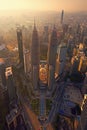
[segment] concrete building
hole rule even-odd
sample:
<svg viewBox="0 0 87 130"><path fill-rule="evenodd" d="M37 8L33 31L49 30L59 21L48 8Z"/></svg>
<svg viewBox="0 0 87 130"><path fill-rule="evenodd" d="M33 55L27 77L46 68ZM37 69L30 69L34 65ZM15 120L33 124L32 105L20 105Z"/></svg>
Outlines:
<svg viewBox="0 0 87 130"><path fill-rule="evenodd" d="M62 10L61 17L61 24L63 25L64 14L64 10Z"/></svg>
<svg viewBox="0 0 87 130"><path fill-rule="evenodd" d="M57 51L58 55L56 62L56 71L55 71L57 75L61 75L64 71L65 63L66 63L66 59L67 47L65 43L61 43L58 47Z"/></svg>
<svg viewBox="0 0 87 130"><path fill-rule="evenodd" d="M86 48L87 46L87 36L84 36L83 42L84 42Z"/></svg>
<svg viewBox="0 0 87 130"><path fill-rule="evenodd" d="M36 25L34 25L34 27L32 37L31 51L31 71L32 75L31 73L32 81L34 89L38 89L39 75L39 71L40 57L40 48L38 34L36 27Z"/></svg>
<svg viewBox="0 0 87 130"><path fill-rule="evenodd" d="M30 45L32 36L32 26L30 25L24 25L22 26L22 30L23 42L24 46L26 49L30 49Z"/></svg>
<svg viewBox="0 0 87 130"><path fill-rule="evenodd" d="M14 129L14 130L19 128L20 129L24 129L25 130L25 125L23 117L20 111L21 110L17 108L13 108L15 109L12 109L8 115L6 117L6 122L8 130L10 130Z"/></svg>
<svg viewBox="0 0 87 130"><path fill-rule="evenodd" d="M16 99L16 89L14 84L12 71L12 67L7 67L6 69L5 76L6 74L6 79L7 87L9 98L10 104L14 102Z"/></svg>
<svg viewBox="0 0 87 130"><path fill-rule="evenodd" d="M48 63L48 88L51 89L52 89L53 83L54 83L55 75L55 66L56 62L57 48L57 44L58 40L57 39L57 34L55 26L52 32L50 41L48 47L48 58L47 56L48 60L47 59Z"/></svg>
<svg viewBox="0 0 87 130"><path fill-rule="evenodd" d="M71 108L73 108L77 105L75 103L68 100L62 100L62 102L59 110L59 114L62 115L66 116L67 117L73 117L73 114L71 112Z"/></svg>
<svg viewBox="0 0 87 130"><path fill-rule="evenodd" d="M80 59L81 58L76 56L72 58L71 63L71 73L76 73L79 69Z"/></svg>
<svg viewBox="0 0 87 130"><path fill-rule="evenodd" d="M48 26L44 26L43 39L43 43L46 45L49 41L49 27Z"/></svg>
<svg viewBox="0 0 87 130"><path fill-rule="evenodd" d="M24 53L24 70L26 74L30 72L31 68L31 60L30 51L29 50L25 50Z"/></svg>
<svg viewBox="0 0 87 130"><path fill-rule="evenodd" d="M84 84L82 88L82 91L83 95L87 93L87 71L85 74Z"/></svg>
<svg viewBox="0 0 87 130"><path fill-rule="evenodd" d="M81 56L80 59L79 68L77 69L81 72L86 72L87 70L87 58L83 56Z"/></svg>
<svg viewBox="0 0 87 130"><path fill-rule="evenodd" d="M7 86L6 85L6 81L5 72L5 63L3 59L1 57L0 59L0 74L3 87Z"/></svg>
<svg viewBox="0 0 87 130"><path fill-rule="evenodd" d="M86 130L87 128L87 95L85 95L85 100L84 101L83 108L81 109L83 109L81 113L81 121L79 126L82 126L80 127L82 128L78 127L78 130L81 130L81 128L84 130Z"/></svg>
<svg viewBox="0 0 87 130"><path fill-rule="evenodd" d="M70 35L68 39L67 48L67 52L69 57L71 58L73 54L73 51L75 47L75 41L74 36Z"/></svg>
<svg viewBox="0 0 87 130"><path fill-rule="evenodd" d="M22 31L19 27L17 30L17 34L18 46L19 57L19 61L22 65L23 66L24 66L24 62L23 51L23 46L22 35Z"/></svg>
<svg viewBox="0 0 87 130"><path fill-rule="evenodd" d="M4 75L5 71L1 71L2 73L0 73L0 126L2 126L5 123L4 120L7 113L8 113L8 110L9 110L9 97L8 97L8 91L7 91L6 82L4 87L3 80L4 82L7 80L5 79L5 81L2 79L2 74ZM2 62L0 62L0 69L2 69L3 70L3 68L1 68L1 65L3 65L3 64L1 64ZM3 121L3 124L2 124ZM0 60L1 61L1 60ZM5 68L4 68L5 69Z"/></svg>
<svg viewBox="0 0 87 130"><path fill-rule="evenodd" d="M75 87L72 85L67 85L65 89L65 94L64 92L63 98L64 100L68 100L77 104L81 105L83 100L83 98L79 89L80 88Z"/></svg>

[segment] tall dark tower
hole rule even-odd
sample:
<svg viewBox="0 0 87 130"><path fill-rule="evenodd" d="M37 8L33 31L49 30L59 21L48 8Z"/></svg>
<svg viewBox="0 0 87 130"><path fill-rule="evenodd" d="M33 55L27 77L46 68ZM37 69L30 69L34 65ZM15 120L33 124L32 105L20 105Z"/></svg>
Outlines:
<svg viewBox="0 0 87 130"><path fill-rule="evenodd" d="M0 59L0 73L2 84L5 88L6 84L6 83L5 70L5 63L3 59L1 57Z"/></svg>
<svg viewBox="0 0 87 130"><path fill-rule="evenodd" d="M56 58L57 48L57 44L58 40L57 39L57 34L55 26L52 32L51 37L51 38L50 42L48 46L48 85L49 89L53 89L52 88L54 82L55 76L55 70Z"/></svg>
<svg viewBox="0 0 87 130"><path fill-rule="evenodd" d="M6 80L8 92L10 104L14 102L15 100L16 102L16 97L17 99L16 94L16 90L13 79L12 68L11 67L7 67L6 70L5 74L6 76Z"/></svg>
<svg viewBox="0 0 87 130"><path fill-rule="evenodd" d="M35 24L34 23L34 27L32 37L31 51L31 62L32 76L32 80L34 89L37 89L38 88L39 76L39 70L40 56L40 48L38 34Z"/></svg>
<svg viewBox="0 0 87 130"><path fill-rule="evenodd" d="M61 17L61 24L63 25L64 14L64 10L62 10Z"/></svg>
<svg viewBox="0 0 87 130"><path fill-rule="evenodd" d="M17 30L17 34L18 46L19 55L19 59L20 63L24 66L24 62L23 53L23 48L22 35L22 30L18 28Z"/></svg>

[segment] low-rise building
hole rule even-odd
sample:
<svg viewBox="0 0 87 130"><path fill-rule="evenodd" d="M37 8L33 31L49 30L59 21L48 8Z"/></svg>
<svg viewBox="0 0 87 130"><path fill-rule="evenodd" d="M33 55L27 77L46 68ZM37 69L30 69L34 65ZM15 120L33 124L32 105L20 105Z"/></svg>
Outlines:
<svg viewBox="0 0 87 130"><path fill-rule="evenodd" d="M75 85L72 85L68 86L70 85L66 86L64 95L63 96L64 101L65 100L69 100L69 101L79 104L80 106L83 100L82 94L81 93L79 89L79 88L73 86Z"/></svg>

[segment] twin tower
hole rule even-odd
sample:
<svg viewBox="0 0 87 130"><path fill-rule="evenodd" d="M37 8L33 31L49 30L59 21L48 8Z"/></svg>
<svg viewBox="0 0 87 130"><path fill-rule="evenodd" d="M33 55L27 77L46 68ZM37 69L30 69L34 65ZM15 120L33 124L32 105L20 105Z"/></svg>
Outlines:
<svg viewBox="0 0 87 130"><path fill-rule="evenodd" d="M31 52L31 68L32 82L35 90L37 90L39 87L39 73L40 57L40 47L38 33L36 27L36 25L34 25L34 27L32 37ZM55 69L56 61L57 45L58 41L57 38L57 34L56 29L54 26L51 36L50 41L48 45L48 49L47 62L47 75L48 79L47 77L47 82L49 90L53 90L52 89L55 79Z"/></svg>

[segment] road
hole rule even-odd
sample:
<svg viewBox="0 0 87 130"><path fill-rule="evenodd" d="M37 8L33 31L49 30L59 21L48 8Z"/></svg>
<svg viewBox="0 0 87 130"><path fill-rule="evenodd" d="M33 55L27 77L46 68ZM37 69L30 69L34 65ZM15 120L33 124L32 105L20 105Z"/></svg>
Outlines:
<svg viewBox="0 0 87 130"><path fill-rule="evenodd" d="M21 95L19 89L17 93L18 95L18 97L22 105L21 108L22 106L22 114L24 118L27 129L28 130L35 130L30 118L30 116L28 114L25 106L28 106L25 104L28 104L29 109L30 108L30 104L27 103L29 101L25 100L26 99L22 96Z"/></svg>
<svg viewBox="0 0 87 130"><path fill-rule="evenodd" d="M23 105L28 117L30 121L33 126L34 130L39 130L41 126L36 115L35 115L29 107L28 104L24 103Z"/></svg>
<svg viewBox="0 0 87 130"><path fill-rule="evenodd" d="M27 113L27 117L28 116L31 123L34 129L35 130L42 130L41 127L41 125L38 119L38 117L33 113L35 112L31 112L33 111L29 108L28 104L25 103L24 105L26 113ZM44 126L44 130L46 129L47 130L53 130L53 129L50 123L49 123L46 128ZM32 130L33 130L33 129L32 128Z"/></svg>
<svg viewBox="0 0 87 130"><path fill-rule="evenodd" d="M40 116L45 117L46 115L46 106L45 95L45 91L41 90L40 93Z"/></svg>
<svg viewBox="0 0 87 130"><path fill-rule="evenodd" d="M53 104L50 112L48 118L47 123L50 122L52 122L55 116L59 109L61 102L62 96L64 92L65 84L63 82L59 85L58 85L55 96L53 100Z"/></svg>

